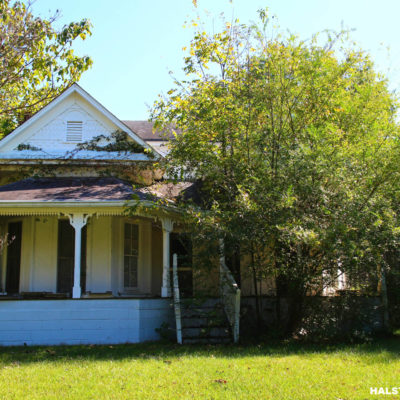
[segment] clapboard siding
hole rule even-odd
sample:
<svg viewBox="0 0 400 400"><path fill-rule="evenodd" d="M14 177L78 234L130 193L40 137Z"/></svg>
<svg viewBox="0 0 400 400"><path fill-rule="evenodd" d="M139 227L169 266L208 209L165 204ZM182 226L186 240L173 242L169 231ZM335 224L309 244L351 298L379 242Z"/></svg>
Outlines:
<svg viewBox="0 0 400 400"><path fill-rule="evenodd" d="M0 301L0 345L40 345L79 344L105 344L132 343L160 339L156 329L160 327L163 322L173 324L173 315L170 299L102 299L100 300L30 300Z"/></svg>
<svg viewBox="0 0 400 400"><path fill-rule="evenodd" d="M57 259L59 218L54 216L40 217L6 217L2 220L5 230L10 222L22 221L22 241L20 287L20 292L40 292L57 293ZM123 229L125 220L130 222L129 218L114 216L100 216L90 218L87 227L87 249L86 290L95 293L103 293L111 291L116 296L124 291L123 273L124 259L124 233ZM159 229L153 229L150 221L136 220L139 226L140 237L139 260L139 286L135 294L155 296L161 296L162 276L162 237ZM6 276L6 258L7 248L0 258L0 291L5 291L4 284Z"/></svg>

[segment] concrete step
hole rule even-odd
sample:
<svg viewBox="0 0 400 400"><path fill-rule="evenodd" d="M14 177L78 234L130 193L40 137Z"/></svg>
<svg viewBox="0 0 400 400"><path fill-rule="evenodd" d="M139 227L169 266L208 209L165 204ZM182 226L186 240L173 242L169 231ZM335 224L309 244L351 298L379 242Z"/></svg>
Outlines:
<svg viewBox="0 0 400 400"><path fill-rule="evenodd" d="M224 326L223 327L219 326L220 327L207 327L187 328L183 328L182 330L182 334L184 338L208 337L230 337L230 329Z"/></svg>
<svg viewBox="0 0 400 400"><path fill-rule="evenodd" d="M228 343L232 342L230 330L223 306L219 298L198 301L191 299L181 301L181 311L182 333L183 343L205 343L209 344Z"/></svg>
<svg viewBox="0 0 400 400"><path fill-rule="evenodd" d="M206 308L202 308L196 307L198 308L181 309L181 313L182 317L191 318L214 318L218 317L221 318L225 318L225 314L223 310L222 309Z"/></svg>
<svg viewBox="0 0 400 400"><path fill-rule="evenodd" d="M184 308L208 308L223 307L223 305L220 298L210 298L208 299L204 299L200 300L194 299L181 299L181 307Z"/></svg>
<svg viewBox="0 0 400 400"><path fill-rule="evenodd" d="M226 326L227 320L226 322L226 318L220 317L199 317L196 316L188 318L186 317L181 318L182 327L185 328L189 328L194 327L192 328L205 327L211 327Z"/></svg>

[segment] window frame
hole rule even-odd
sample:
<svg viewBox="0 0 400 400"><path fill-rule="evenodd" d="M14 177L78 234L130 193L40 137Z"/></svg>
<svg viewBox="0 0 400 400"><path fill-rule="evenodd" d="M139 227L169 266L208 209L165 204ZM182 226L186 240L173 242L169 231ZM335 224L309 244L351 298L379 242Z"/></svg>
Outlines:
<svg viewBox="0 0 400 400"><path fill-rule="evenodd" d="M124 220L122 224L122 260L121 287L123 293L129 293L138 292L140 288L140 269L141 253L141 249L140 224L128 220ZM133 226L137 226L137 253L136 257L137 261L136 271L136 286L126 286L125 277L125 257L134 257L134 254L126 254L125 249L125 230L127 225Z"/></svg>

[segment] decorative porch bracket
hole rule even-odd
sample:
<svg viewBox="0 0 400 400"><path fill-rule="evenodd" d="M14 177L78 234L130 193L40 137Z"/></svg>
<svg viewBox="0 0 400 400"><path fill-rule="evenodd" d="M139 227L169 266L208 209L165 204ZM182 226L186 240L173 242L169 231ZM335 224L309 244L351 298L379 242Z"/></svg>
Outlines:
<svg viewBox="0 0 400 400"><path fill-rule="evenodd" d="M68 216L71 224L75 230L75 245L74 268L74 282L72 294L72 298L76 299L81 297L81 292L82 292L80 279L81 275L81 251L82 233L82 229L87 223L87 221L90 216L89 214L77 213L79 214L69 214Z"/></svg>
<svg viewBox="0 0 400 400"><path fill-rule="evenodd" d="M171 219L165 218L161 219L163 234L163 276L161 292L161 297L171 297L170 271L170 233L172 232L174 223Z"/></svg>

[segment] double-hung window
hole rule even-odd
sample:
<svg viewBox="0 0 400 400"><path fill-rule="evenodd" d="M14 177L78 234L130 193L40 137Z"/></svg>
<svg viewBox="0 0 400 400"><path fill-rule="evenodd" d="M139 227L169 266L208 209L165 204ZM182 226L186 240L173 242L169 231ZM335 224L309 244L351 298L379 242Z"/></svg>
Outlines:
<svg viewBox="0 0 400 400"><path fill-rule="evenodd" d="M138 287L138 268L139 246L139 230L138 225L129 223L125 223L124 230L124 288L129 290L130 289L134 289Z"/></svg>

